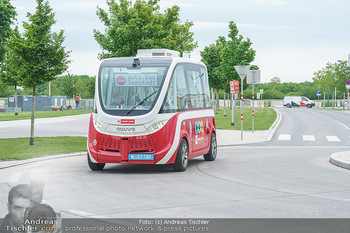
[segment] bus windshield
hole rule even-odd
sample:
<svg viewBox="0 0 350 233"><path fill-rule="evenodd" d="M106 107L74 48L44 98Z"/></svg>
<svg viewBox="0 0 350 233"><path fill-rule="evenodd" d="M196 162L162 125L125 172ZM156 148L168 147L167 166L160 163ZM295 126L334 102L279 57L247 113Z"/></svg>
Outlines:
<svg viewBox="0 0 350 233"><path fill-rule="evenodd" d="M168 67L166 66L143 66L139 68L117 67L102 67L100 74L100 98L102 109L109 114L122 116L126 114L137 115L145 114L151 110L155 104L158 97L158 91L162 86Z"/></svg>

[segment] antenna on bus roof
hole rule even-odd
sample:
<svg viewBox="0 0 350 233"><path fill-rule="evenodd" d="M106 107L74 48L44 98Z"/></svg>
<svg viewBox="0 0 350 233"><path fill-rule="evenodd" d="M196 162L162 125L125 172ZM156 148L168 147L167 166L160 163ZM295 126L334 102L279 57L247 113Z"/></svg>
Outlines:
<svg viewBox="0 0 350 233"><path fill-rule="evenodd" d="M138 50L137 51L137 57L180 57L180 53L177 51L165 49L140 49Z"/></svg>

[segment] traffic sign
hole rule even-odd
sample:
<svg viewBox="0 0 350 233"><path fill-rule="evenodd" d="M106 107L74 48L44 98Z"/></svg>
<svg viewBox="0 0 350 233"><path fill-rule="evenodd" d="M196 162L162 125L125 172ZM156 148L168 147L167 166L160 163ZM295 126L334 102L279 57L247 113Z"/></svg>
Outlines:
<svg viewBox="0 0 350 233"><path fill-rule="evenodd" d="M321 95L321 91L319 90L317 90L316 93L316 95L320 96Z"/></svg>
<svg viewBox="0 0 350 233"><path fill-rule="evenodd" d="M247 83L250 84L256 84L260 83L260 74L261 74L260 70L249 70L247 77Z"/></svg>
<svg viewBox="0 0 350 233"><path fill-rule="evenodd" d="M245 76L247 75L249 70L251 66L252 65L247 65L245 66L234 66L236 71L237 71L238 75L240 76L241 80L244 80Z"/></svg>
<svg viewBox="0 0 350 233"><path fill-rule="evenodd" d="M348 80L344 83L346 83L346 85L350 85L350 80Z"/></svg>
<svg viewBox="0 0 350 233"><path fill-rule="evenodd" d="M237 80L232 80L234 81L230 81L230 93L239 92L239 81Z"/></svg>

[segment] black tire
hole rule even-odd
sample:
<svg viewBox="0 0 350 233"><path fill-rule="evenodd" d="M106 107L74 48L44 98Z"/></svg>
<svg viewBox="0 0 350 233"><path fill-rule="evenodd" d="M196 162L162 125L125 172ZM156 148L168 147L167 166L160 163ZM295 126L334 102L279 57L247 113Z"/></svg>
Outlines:
<svg viewBox="0 0 350 233"><path fill-rule="evenodd" d="M311 104L307 104L307 108L312 108L312 105Z"/></svg>
<svg viewBox="0 0 350 233"><path fill-rule="evenodd" d="M102 171L105 166L105 163L93 163L90 159L89 153L87 153L87 156L88 164L91 170L96 171Z"/></svg>
<svg viewBox="0 0 350 233"><path fill-rule="evenodd" d="M217 145L216 136L214 132L213 132L211 136L210 147L209 153L205 155L204 154L204 159L207 161L214 161L216 159L217 155Z"/></svg>
<svg viewBox="0 0 350 233"><path fill-rule="evenodd" d="M285 106L288 108L291 108L291 105L289 103Z"/></svg>
<svg viewBox="0 0 350 233"><path fill-rule="evenodd" d="M173 166L174 171L185 171L187 167L188 163L188 144L185 138L183 138L179 146L175 162L172 166Z"/></svg>

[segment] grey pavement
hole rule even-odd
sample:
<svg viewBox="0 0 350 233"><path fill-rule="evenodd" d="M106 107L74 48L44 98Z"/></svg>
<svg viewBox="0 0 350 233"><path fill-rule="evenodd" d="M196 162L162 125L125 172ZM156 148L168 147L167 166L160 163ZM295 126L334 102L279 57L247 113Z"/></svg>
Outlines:
<svg viewBox="0 0 350 233"><path fill-rule="evenodd" d="M240 130L217 130L217 139L218 147L232 146L236 146L249 144L266 142L271 140L282 119L282 115L277 108L274 108L277 114L276 120L270 128L270 129L262 131L243 131L243 138ZM87 130L89 118L89 114L81 115L64 117L43 119L37 119L35 124L38 125L46 126L53 123L60 127L64 125L69 125L69 122L74 122L77 120L83 124L81 125L86 125L86 128L82 127L72 134L72 128L67 135L63 132L60 131L56 134L48 129L42 136L87 136ZM65 154L41 157L32 159L17 161L4 161L0 162L0 169L28 163L38 162L43 160L74 156L82 155L87 152L78 152L80 153ZM345 151L330 155L330 162L335 165L350 170L350 151ZM30 124L29 120L24 120L20 121L0 122L0 130L12 129L14 126L19 125L24 127ZM0 138L12 138L11 134L2 134Z"/></svg>

